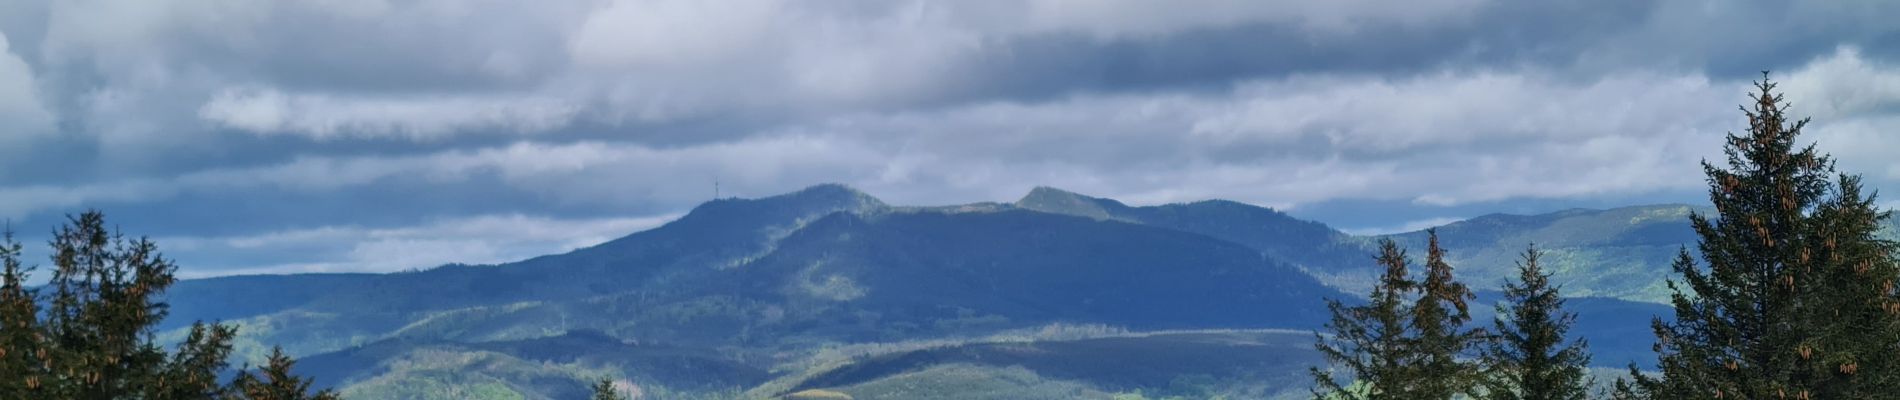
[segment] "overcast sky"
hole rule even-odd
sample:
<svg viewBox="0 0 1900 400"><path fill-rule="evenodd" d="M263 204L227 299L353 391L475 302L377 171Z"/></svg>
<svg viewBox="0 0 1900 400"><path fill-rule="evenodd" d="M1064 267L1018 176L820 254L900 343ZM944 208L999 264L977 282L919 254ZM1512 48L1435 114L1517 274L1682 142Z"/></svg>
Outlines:
<svg viewBox="0 0 1900 400"><path fill-rule="evenodd" d="M0 213L36 245L64 214L97 207L130 233L154 236L192 277L243 272L386 271L458 262L500 262L592 244L664 222L711 198L715 179L729 196L762 197L825 182L845 183L895 204L928 205L1013 200L1039 184L1146 205L1222 197L1268 206L1358 232L1400 231L1488 213L1702 201L1698 160L1718 154L1721 134L1745 126L1737 107L1761 70L1773 70L1799 114L1815 118L1809 137L1878 189L1900 189L1900 1L1111 0L778 1L676 0L489 1L485 0L8 0L0 6Z"/></svg>

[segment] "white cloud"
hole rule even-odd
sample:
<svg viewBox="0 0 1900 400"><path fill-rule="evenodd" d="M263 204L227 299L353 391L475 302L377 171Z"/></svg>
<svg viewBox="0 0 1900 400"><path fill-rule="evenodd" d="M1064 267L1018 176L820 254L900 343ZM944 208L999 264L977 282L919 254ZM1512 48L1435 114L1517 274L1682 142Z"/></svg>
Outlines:
<svg viewBox="0 0 1900 400"><path fill-rule="evenodd" d="M386 228L372 228L344 225L220 237L165 237L153 239L182 264L181 275L190 278L236 274L328 272L382 272L433 267L449 263L488 264L516 261L541 255L559 253L594 245L631 233L652 228L677 218L677 214L618 218L564 219L514 214L470 216L431 222L417 226ZM257 265L243 257L272 259L268 265Z"/></svg>
<svg viewBox="0 0 1900 400"><path fill-rule="evenodd" d="M1143 203L1186 201L1216 197L1287 206L1345 198L1407 199L1437 206L1527 197L1558 198L1586 195L1629 195L1684 188L1700 184L1696 161L1718 151L1720 132L1737 118L1722 101L1743 92L1739 82L1711 82L1698 76L1616 75L1593 80L1569 80L1529 71L1430 74L1406 79L1368 79L1356 76L1307 76L1240 83L1230 92L1088 96L1043 103L990 103L939 111L847 116L788 131L891 149L891 167L865 187L891 187L896 199L971 198L970 193L1007 197L1041 183Z"/></svg>
<svg viewBox="0 0 1900 400"><path fill-rule="evenodd" d="M1820 150L1833 156L1842 172L1862 174L1871 188L1885 188L1888 195L1900 187L1900 160L1894 157L1900 150L1900 65L1879 62L1865 57L1855 47L1841 47L1831 54L1820 57L1791 72L1785 77L1774 77L1794 107L1788 111L1793 117L1813 117L1807 136Z"/></svg>
<svg viewBox="0 0 1900 400"><path fill-rule="evenodd" d="M47 135L53 133L53 116L41 102L33 71L21 58L14 53L5 34L0 34L0 121L6 121L0 128L0 144L17 141L12 139L30 135Z"/></svg>
<svg viewBox="0 0 1900 400"><path fill-rule="evenodd" d="M1082 31L1101 37L1142 36L1185 30L1263 22L1293 25L1317 34L1347 34L1365 25L1426 25L1457 20L1485 4L1488 0L1436 0L1392 3L1383 1L1361 0L1322 1L1202 0L1160 2L1137 0L1025 0L987 3L1014 3L1004 11L993 11L1001 15L1023 15L1025 28L1061 31Z"/></svg>
<svg viewBox="0 0 1900 400"><path fill-rule="evenodd" d="M1316 135L1343 149L1390 152L1427 146L1535 139L1570 140L1604 136L1637 134L1636 130L1704 126L1722 112L1708 107L1732 92L1733 87L1714 85L1700 76L1613 75L1582 83L1528 71L1479 73L1440 74L1397 80L1338 77L1296 78L1282 82L1263 82L1246 85L1239 89L1230 109L1197 122L1192 133L1230 144L1252 141L1282 143Z"/></svg>
<svg viewBox="0 0 1900 400"><path fill-rule="evenodd" d="M261 134L303 134L319 139L392 136L422 140L435 139L457 132L489 130L522 133L539 133L567 126L580 110L579 106L560 99L527 96L386 98L380 97L346 97L316 94L287 94L273 90L233 90L220 92L199 109L202 118L227 126Z"/></svg>
<svg viewBox="0 0 1900 400"><path fill-rule="evenodd" d="M1890 114L1900 109L1900 68L1865 59L1857 47L1844 46L1837 49L1832 55L1821 57L1783 77L1774 77L1781 81L1781 87L1796 107L1790 111L1797 114L1813 116L1816 120L1827 120L1875 114Z"/></svg>
<svg viewBox="0 0 1900 400"><path fill-rule="evenodd" d="M569 49L579 65L594 67L628 67L651 66L690 67L730 63L765 49L767 42L783 38L781 20L797 9L775 0L705 1L681 0L622 0L611 2L608 6L591 14L579 26Z"/></svg>

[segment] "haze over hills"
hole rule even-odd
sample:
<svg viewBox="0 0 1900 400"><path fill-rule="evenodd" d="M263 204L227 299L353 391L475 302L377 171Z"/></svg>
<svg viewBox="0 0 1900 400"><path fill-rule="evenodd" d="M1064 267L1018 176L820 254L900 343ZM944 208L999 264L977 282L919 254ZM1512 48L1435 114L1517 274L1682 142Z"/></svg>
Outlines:
<svg viewBox="0 0 1900 400"><path fill-rule="evenodd" d="M1146 335L1141 332L1189 330L1221 336L1267 327L1309 332L1325 320L1324 298L1354 300L1372 274L1371 244L1386 236L1422 252L1422 232L1359 237L1266 208L1222 200L1138 207L1050 188L1037 188L1017 202L940 207L894 207L846 186L821 185L785 195L756 199L721 199L703 204L674 222L587 248L500 265L453 265L406 273L239 276L181 281L168 295L174 309L167 336L192 319L241 323L240 353L256 358L268 342L310 359L322 379L363 397L405 396L404 387L451 387L503 397L563 398L597 375L625 376L648 391L744 397L781 394L790 389L888 390L888 379L1012 378L1026 389L1112 394L1154 386L1151 374L1119 381L1072 369L1079 361L1024 359L1022 372L943 353L904 354L949 346L979 353L1002 351L985 343L1018 343L1048 357L1073 357L1072 346L1180 347L1217 355L1208 343L1228 343L1237 358L1270 347L1279 361L1311 358L1310 347L1257 344L1309 341L1311 335L1208 342L1208 336ZM1693 240L1685 220L1692 207L1674 205L1567 211L1533 216L1490 215L1450 224L1440 229L1460 278L1479 289L1495 289L1526 244L1537 241L1568 294L1584 296L1571 302L1581 315L1576 333L1596 343L1597 365L1621 366L1648 356L1647 318L1668 312L1656 288L1669 273L1665 260ZM1209 381L1192 388L1154 389L1280 393L1256 373L1190 368ZM1479 322L1489 320L1488 307L1476 307ZM1240 358L1207 362L1258 363Z"/></svg>

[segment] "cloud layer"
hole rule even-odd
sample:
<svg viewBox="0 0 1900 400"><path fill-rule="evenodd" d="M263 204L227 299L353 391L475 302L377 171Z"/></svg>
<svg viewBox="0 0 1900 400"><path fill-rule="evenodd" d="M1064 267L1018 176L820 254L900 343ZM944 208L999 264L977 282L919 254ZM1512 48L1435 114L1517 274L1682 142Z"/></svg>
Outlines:
<svg viewBox="0 0 1900 400"><path fill-rule="evenodd" d="M709 198L715 180L730 194L765 196L820 182L843 182L902 205L1010 200L1036 185L1048 185L1145 204L1220 197L1290 209L1296 214L1367 232L1494 211L1534 212L1563 207L1698 200L1698 160L1717 154L1722 133L1743 127L1737 105L1761 70L1774 70L1799 114L1815 116L1811 138L1878 189L1900 189L1900 138L1899 28L1888 22L1900 5L1877 1L1719 2L1429 0L1412 2L979 0L953 1L605 0L566 2L396 0L180 1L25 1L0 7L0 216L28 227L51 226L63 212L100 207L131 229L171 241L194 276L267 271L373 271L425 267L446 262L496 262L567 249L636 229ZM456 226L559 228L458 230ZM295 248L297 259L262 257Z"/></svg>

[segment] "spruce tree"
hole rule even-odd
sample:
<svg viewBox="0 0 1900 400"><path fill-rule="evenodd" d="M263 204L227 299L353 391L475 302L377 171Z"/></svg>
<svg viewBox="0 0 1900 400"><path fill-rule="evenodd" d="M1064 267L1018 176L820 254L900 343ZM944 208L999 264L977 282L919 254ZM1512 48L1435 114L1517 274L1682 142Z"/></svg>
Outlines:
<svg viewBox="0 0 1900 400"><path fill-rule="evenodd" d="M175 265L158 254L154 243L143 239L130 241L106 229L101 213L89 212L70 218L69 224L57 230L52 241L53 274L45 290L51 291L43 324L53 354L50 373L60 386L48 385L53 398L108 399L131 393L141 393L166 364L163 348L152 342L152 329L167 313L167 305L154 299L174 282Z"/></svg>
<svg viewBox="0 0 1900 400"><path fill-rule="evenodd" d="M275 347L268 358L267 363L255 373L243 372L232 382L234 399L251 400L338 400L337 394L327 390L311 393L310 388L312 384L311 380L292 375L290 371L296 362L284 353L280 347Z"/></svg>
<svg viewBox="0 0 1900 400"><path fill-rule="evenodd" d="M1337 376L1332 369L1310 368L1316 383L1314 394L1319 398L1365 400L1405 400L1418 398L1411 370L1414 358L1408 326L1411 311L1408 302L1417 284L1408 277L1409 257L1392 239L1382 239L1376 263L1385 269L1364 305L1349 306L1336 299L1327 299L1331 320L1325 327L1332 332L1332 336L1318 335L1316 347L1334 366L1344 369L1345 376ZM1355 379L1358 383L1342 383L1341 378Z"/></svg>
<svg viewBox="0 0 1900 400"><path fill-rule="evenodd" d="M231 340L235 337L236 329L230 326L197 322L192 325L186 338L171 354L170 362L148 385L146 398L157 399L212 399L225 398L235 395L229 388L218 383L218 374L228 366L227 359L232 352Z"/></svg>
<svg viewBox="0 0 1900 400"><path fill-rule="evenodd" d="M1837 176L1830 158L1796 142L1808 119L1790 121L1784 114L1788 106L1765 75L1745 108L1750 130L1727 136L1725 165L1703 162L1716 216L1691 215L1702 263L1685 247L1672 267L1682 280L1670 282L1675 321L1655 321L1660 372L1656 377L1633 372L1632 381L1618 383L1618 397L1672 399L1839 399L1890 398L1900 391L1895 360L1900 344L1900 303L1896 303L1893 283L1900 274L1894 263L1895 244L1876 238L1877 226L1890 215L1875 208L1873 196L1862 194L1858 177Z"/></svg>
<svg viewBox="0 0 1900 400"><path fill-rule="evenodd" d="M1805 359L1816 360L1807 365L1820 380L1814 392L1817 398L1872 398L1874 394L1900 398L1900 298L1896 298L1895 281L1900 278L1900 262L1896 262L1896 243L1879 237L1881 226L1892 218L1891 212L1877 208L1873 195L1862 196L1859 176L1840 176L1836 182L1835 191L1814 211L1809 240L1802 244L1811 259L1802 263L1805 268L1813 268L1821 274L1806 290L1817 298L1816 305L1807 309L1803 324L1813 327L1815 336L1798 348Z"/></svg>
<svg viewBox="0 0 1900 400"><path fill-rule="evenodd" d="M1549 274L1542 270L1539 262L1540 252L1533 245L1523 253L1517 265L1519 276L1516 283L1506 282L1504 290L1507 305L1498 305L1494 331L1483 353L1483 364L1487 371L1485 380L1486 396L1494 400L1582 400L1586 398L1589 384L1586 373L1590 359L1586 344L1582 339L1568 340L1567 334L1575 319L1575 314L1564 310L1565 300L1560 296L1559 288L1551 284Z"/></svg>
<svg viewBox="0 0 1900 400"><path fill-rule="evenodd" d="M1474 346L1483 333L1475 330L1465 330L1462 325L1470 319L1467 304L1474 297L1465 286L1454 279L1451 266L1446 262L1435 230L1428 230L1429 241L1424 280L1415 282L1408 277L1410 260L1399 246L1390 239L1381 240L1377 263L1385 269L1364 306L1347 306L1336 300L1328 299L1331 321L1325 326L1334 334L1330 337L1320 335L1316 347L1334 366L1343 367L1356 381L1344 385L1332 370L1309 369L1316 382L1315 395L1322 398L1357 399L1448 399L1475 392L1480 374L1476 364L1458 358Z"/></svg>
<svg viewBox="0 0 1900 400"><path fill-rule="evenodd" d="M1468 302L1475 297L1465 285L1454 279L1452 266L1444 260L1445 252L1441 246L1435 229L1427 231L1429 237L1425 277L1419 284L1419 294L1412 308L1411 326L1417 332L1413 348L1419 360L1413 368L1413 377L1419 385L1415 399L1449 399L1461 394L1473 394L1480 374L1477 365L1458 358L1477 345L1484 332L1477 330L1466 330L1463 325L1470 320Z"/></svg>

